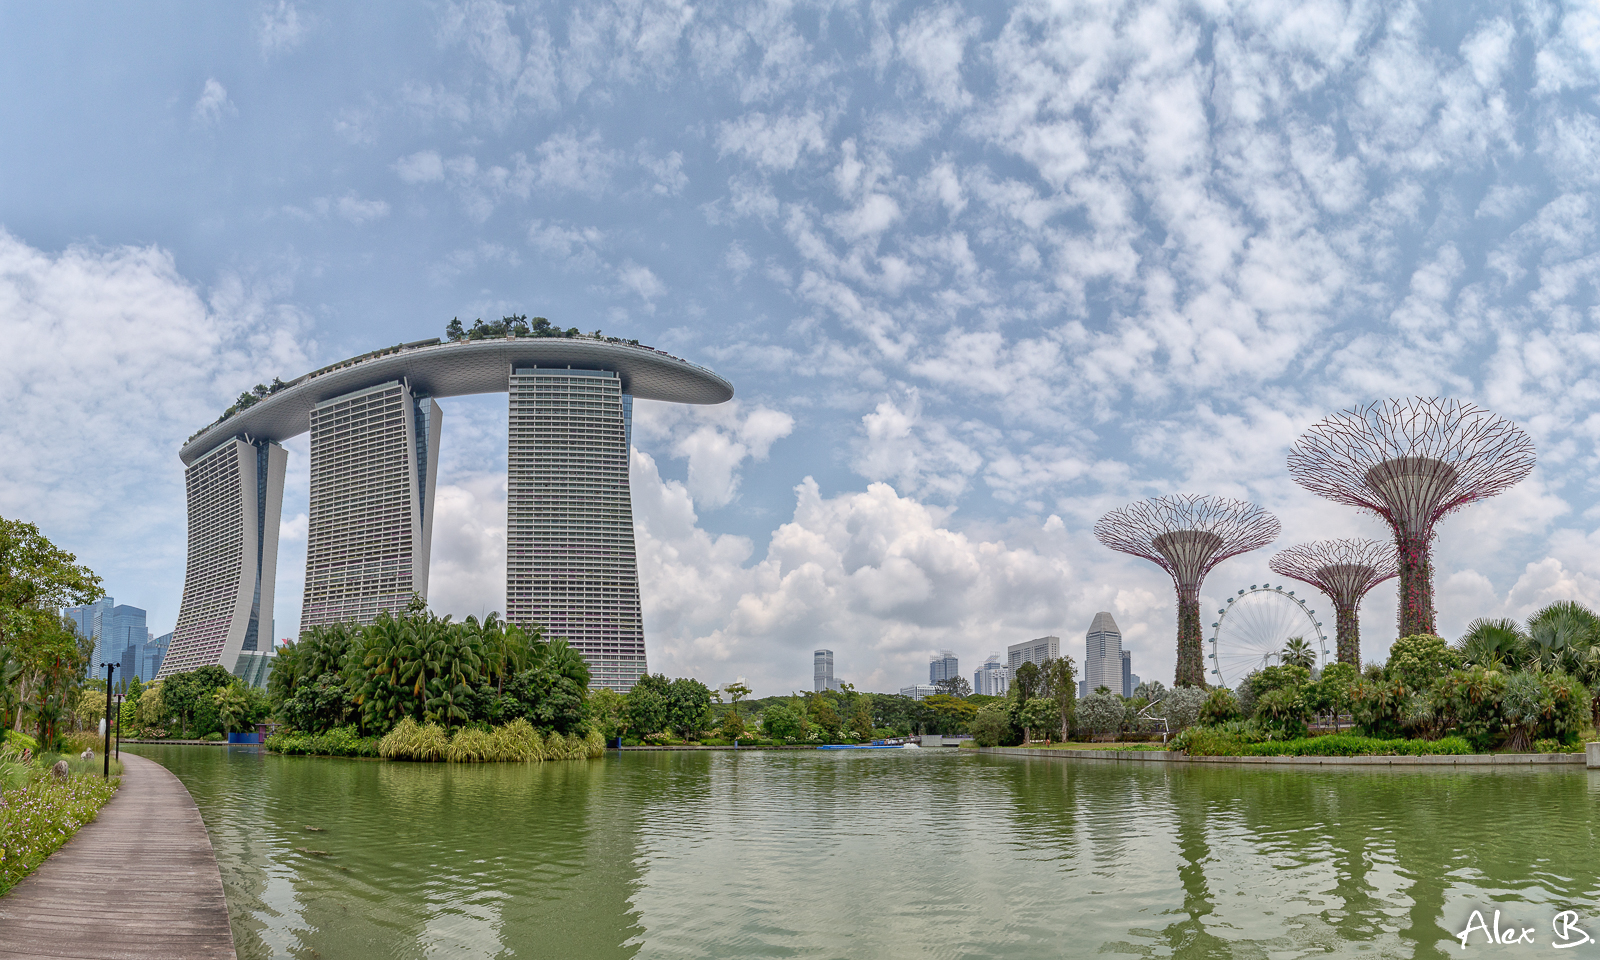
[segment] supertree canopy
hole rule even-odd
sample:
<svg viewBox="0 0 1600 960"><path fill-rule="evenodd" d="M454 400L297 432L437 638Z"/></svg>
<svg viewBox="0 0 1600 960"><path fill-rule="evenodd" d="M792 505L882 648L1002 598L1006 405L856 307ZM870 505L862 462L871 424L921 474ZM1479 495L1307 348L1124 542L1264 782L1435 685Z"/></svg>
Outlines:
<svg viewBox="0 0 1600 960"><path fill-rule="evenodd" d="M1095 538L1111 549L1147 559L1165 569L1173 579L1178 599L1177 666L1174 685L1205 687L1199 597L1199 590L1206 575L1223 560L1267 545L1277 537L1281 526L1275 517L1257 505L1227 498L1179 495L1140 501L1106 514L1094 525Z"/></svg>
<svg viewBox="0 0 1600 960"><path fill-rule="evenodd" d="M1291 547L1276 554L1268 564L1273 571L1316 587L1328 596L1335 606L1337 619L1337 656L1339 661L1360 668L1360 643L1358 613L1360 601L1374 585L1398 575L1396 553L1392 544L1366 539L1343 539L1312 542Z"/></svg>
<svg viewBox="0 0 1600 960"><path fill-rule="evenodd" d="M1340 412L1311 427L1297 442L1288 458L1288 469L1300 485L1327 499L1372 511L1389 524L1395 537L1400 581L1398 635L1435 634L1431 556L1431 545L1438 519L1472 502L1498 494L1526 477L1536 463L1532 440L1512 422L1466 402L1439 398L1388 399Z"/></svg>

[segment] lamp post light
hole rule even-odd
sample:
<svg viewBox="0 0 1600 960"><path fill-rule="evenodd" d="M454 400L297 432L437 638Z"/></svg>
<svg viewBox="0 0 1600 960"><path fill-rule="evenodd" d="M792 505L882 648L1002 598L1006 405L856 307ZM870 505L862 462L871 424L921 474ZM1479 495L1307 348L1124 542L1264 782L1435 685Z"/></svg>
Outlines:
<svg viewBox="0 0 1600 960"><path fill-rule="evenodd" d="M111 748L110 743L111 732L110 727L110 715L112 703L112 679L116 664L106 663L106 711L104 721L104 733L105 737L103 759L103 778L109 779L109 764Z"/></svg>

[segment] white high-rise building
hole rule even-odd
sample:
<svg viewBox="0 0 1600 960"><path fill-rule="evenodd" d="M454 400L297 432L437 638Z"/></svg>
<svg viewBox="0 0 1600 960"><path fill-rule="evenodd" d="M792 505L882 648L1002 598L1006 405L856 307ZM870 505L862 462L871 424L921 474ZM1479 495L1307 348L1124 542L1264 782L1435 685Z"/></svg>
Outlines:
<svg viewBox="0 0 1600 960"><path fill-rule="evenodd" d="M310 412L310 489L306 571L300 629L334 622L369 623L383 612L404 613L414 593L427 598L431 536L442 413L435 401L412 390L407 383L392 381L320 402Z"/></svg>
<svg viewBox="0 0 1600 960"><path fill-rule="evenodd" d="M820 692L840 689L840 683L834 676L834 658L833 651L826 649L816 649L814 653L814 692Z"/></svg>
<svg viewBox="0 0 1600 960"><path fill-rule="evenodd" d="M1124 686L1124 671L1120 630L1109 612L1100 612L1095 615L1086 636L1086 647L1083 670L1084 682L1087 692L1092 693L1101 686L1105 686L1114 693L1122 693Z"/></svg>
<svg viewBox="0 0 1600 960"><path fill-rule="evenodd" d="M274 441L229 438L190 462L185 474L189 524L187 564L183 596L170 650L160 666L159 677L215 664L232 671L242 652L269 648L283 484L287 457L282 447Z"/></svg>
<svg viewBox="0 0 1600 960"><path fill-rule="evenodd" d="M514 623L542 625L550 637L564 637L589 663L592 683L626 693L647 669L638 582L629 475L632 397L623 392L621 379L614 371L532 367L514 369L510 376L507 529L507 617Z"/></svg>
<svg viewBox="0 0 1600 960"><path fill-rule="evenodd" d="M1007 663L1008 677L1014 679L1018 668L1026 661L1042 667L1046 660L1057 659L1060 655L1060 637L1052 635L1008 646Z"/></svg>
<svg viewBox="0 0 1600 960"><path fill-rule="evenodd" d="M1002 663L999 653L990 656L974 674L973 690L975 694L991 696L1003 696L1009 691L1010 673L1006 665Z"/></svg>

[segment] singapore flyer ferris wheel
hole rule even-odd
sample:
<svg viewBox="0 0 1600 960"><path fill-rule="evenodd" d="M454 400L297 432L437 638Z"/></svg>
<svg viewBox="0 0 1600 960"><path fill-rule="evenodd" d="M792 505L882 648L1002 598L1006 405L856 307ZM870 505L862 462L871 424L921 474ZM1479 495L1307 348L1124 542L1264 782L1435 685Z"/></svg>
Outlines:
<svg viewBox="0 0 1600 960"><path fill-rule="evenodd" d="M1285 590L1282 585L1252 584L1249 589L1241 589L1217 611L1217 620L1211 624L1208 680L1214 685L1234 687L1252 671L1281 662L1284 649L1292 638L1302 638L1315 656L1317 666L1327 662L1328 654L1326 638L1314 610L1292 590Z"/></svg>

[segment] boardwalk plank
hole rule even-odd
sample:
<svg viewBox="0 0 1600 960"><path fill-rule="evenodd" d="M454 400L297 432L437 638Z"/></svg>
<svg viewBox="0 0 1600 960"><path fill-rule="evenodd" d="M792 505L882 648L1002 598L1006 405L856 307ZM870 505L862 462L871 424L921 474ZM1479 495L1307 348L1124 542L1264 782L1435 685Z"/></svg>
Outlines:
<svg viewBox="0 0 1600 960"><path fill-rule="evenodd" d="M123 755L124 773L120 790L93 821L0 900L0 960L47 958L54 960L145 960L149 958L199 958L203 960L237 960L220 875L205 825L191 797L178 779L158 763L131 754ZM137 877L135 899L126 901L129 880Z"/></svg>

